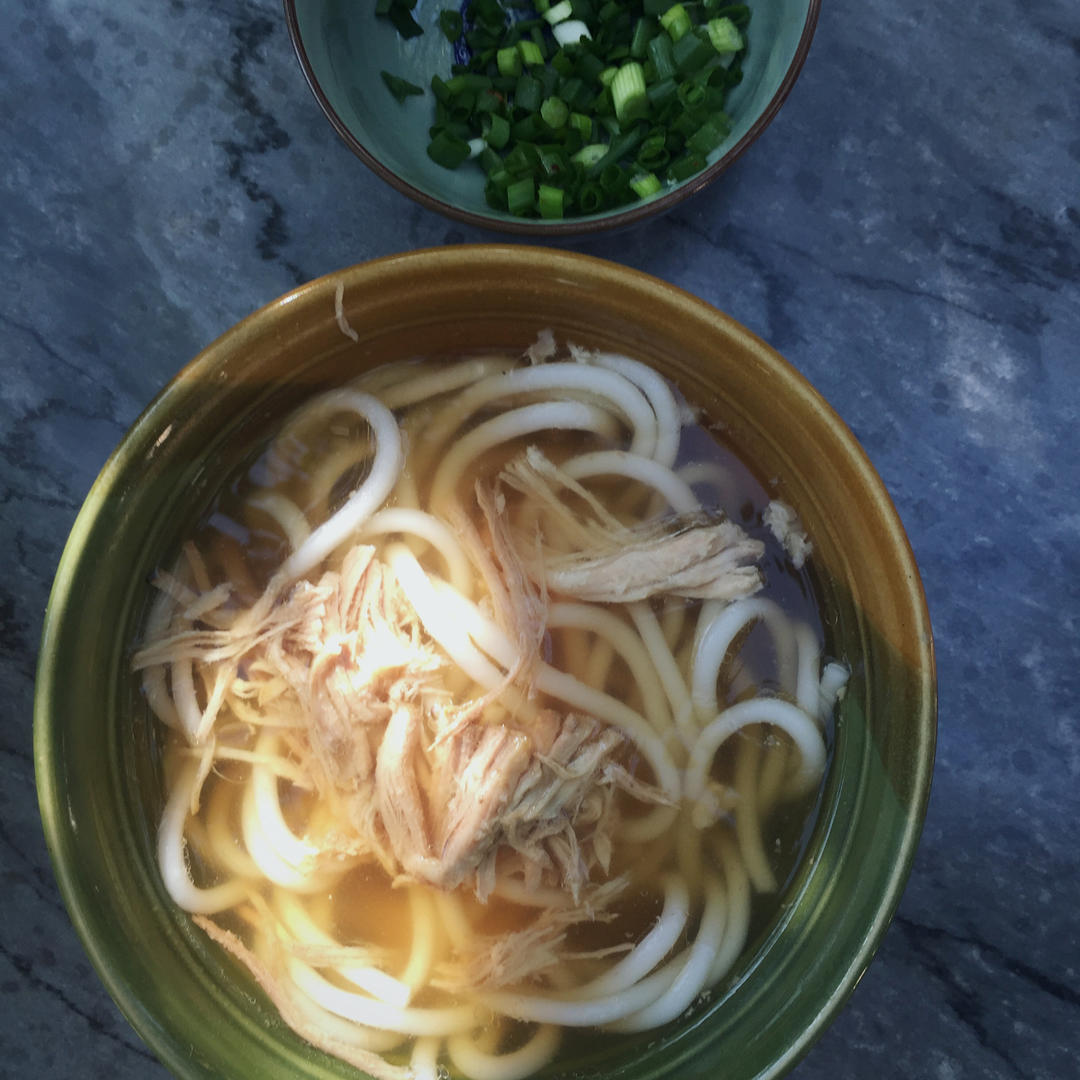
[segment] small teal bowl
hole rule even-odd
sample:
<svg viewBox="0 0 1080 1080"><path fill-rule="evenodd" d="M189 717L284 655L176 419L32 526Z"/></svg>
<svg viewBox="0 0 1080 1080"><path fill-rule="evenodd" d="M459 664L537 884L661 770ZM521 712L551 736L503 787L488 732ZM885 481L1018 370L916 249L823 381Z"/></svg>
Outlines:
<svg viewBox="0 0 1080 1080"><path fill-rule="evenodd" d="M433 73L448 77L453 49L437 26L439 11L456 6L453 0L418 0L412 14L425 33L404 41L386 19L375 17L373 0L284 0L287 24L302 70L321 108L347 146L381 178L425 207L475 226L540 237L591 233L632 224L663 213L706 187L742 155L774 118L801 71L817 22L821 0L775 0L750 4L752 12L742 82L731 91L725 108L733 124L728 138L708 156L706 169L648 199L606 211L558 220L523 219L491 208L484 199L484 173L478 168L446 169L429 160L426 151L433 110L431 91L397 104L379 76L384 69L427 89Z"/></svg>

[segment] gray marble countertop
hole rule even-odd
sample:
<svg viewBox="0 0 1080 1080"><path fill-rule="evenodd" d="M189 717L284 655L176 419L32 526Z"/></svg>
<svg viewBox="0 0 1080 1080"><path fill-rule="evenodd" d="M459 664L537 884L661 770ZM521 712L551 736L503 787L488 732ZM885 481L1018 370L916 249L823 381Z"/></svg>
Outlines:
<svg viewBox="0 0 1080 1080"><path fill-rule="evenodd" d="M826 0L807 65L787 104L756 146L710 189L655 223L573 246L650 272L713 302L774 345L821 390L860 438L894 498L921 567L936 635L940 684L940 747L925 834L895 923L848 1006L792 1076L799 1080L868 1076L879 1080L1080 1077L1080 411L1080 11L1074 0L977 0L969 5ZM73 931L55 886L38 819L31 746L34 665L44 605L65 537L101 464L141 409L188 359L239 318L301 282L351 263L412 248L497 238L437 217L393 191L352 157L323 118L300 76L277 0L5 0L0 52L0 528L5 565L0 584L0 858L0 1072L3 1076L145 1078L166 1075L108 998Z"/></svg>

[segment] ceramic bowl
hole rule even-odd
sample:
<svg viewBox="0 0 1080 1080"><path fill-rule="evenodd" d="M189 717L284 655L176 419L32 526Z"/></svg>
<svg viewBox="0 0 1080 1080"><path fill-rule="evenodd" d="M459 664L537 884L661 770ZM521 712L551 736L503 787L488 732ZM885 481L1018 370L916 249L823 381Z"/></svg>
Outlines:
<svg viewBox="0 0 1080 1080"><path fill-rule="evenodd" d="M374 5L338 0L285 0L287 23L305 77L320 106L344 142L373 171L403 193L431 209L476 226L539 237L587 233L631 224L666 211L706 187L741 156L774 118L802 70L816 24L821 0L780 0L766 5L753 5L742 82L732 90L725 106L733 124L729 137L708 156L705 170L649 199L604 212L558 220L525 220L490 208L484 198L484 172L467 164L451 171L435 164L427 157L428 129L434 120L432 92L396 103L379 77L384 69L427 89L434 72L448 78L453 48L437 27L439 11L453 5L432 0L419 0L413 13L425 33L404 41L388 21L374 16Z"/></svg>
<svg viewBox="0 0 1080 1080"><path fill-rule="evenodd" d="M110 458L79 513L59 566L45 621L35 704L35 754L41 815L58 882L74 924L105 986L146 1043L178 1078L278 1080L356 1075L293 1035L241 969L207 940L169 900L156 871L153 839L162 804L156 732L129 664L148 601L147 577L176 547L218 486L300 399L380 360L486 347L525 348L544 327L581 344L627 352L670 376L777 496L794 506L815 542L814 581L828 634L827 651L852 665L852 681L839 712L820 813L779 915L753 939L731 979L692 1015L631 1044L597 1039L588 1057L550 1075L633 1080L721 1075L730 1080L780 1076L803 1054L852 991L886 929L910 868L928 797L935 737L935 681L930 628L917 568L891 501L862 449L825 400L770 347L706 303L642 273L578 254L515 246L476 246L416 252L359 265L303 286L239 323L187 365L144 412ZM356 345L343 336L333 314L339 284Z"/></svg>

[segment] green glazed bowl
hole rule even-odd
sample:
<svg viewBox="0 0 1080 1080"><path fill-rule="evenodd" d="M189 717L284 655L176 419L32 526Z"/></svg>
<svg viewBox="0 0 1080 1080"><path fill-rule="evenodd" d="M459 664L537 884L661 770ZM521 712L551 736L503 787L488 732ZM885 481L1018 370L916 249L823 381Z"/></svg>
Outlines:
<svg viewBox="0 0 1080 1080"><path fill-rule="evenodd" d="M448 78L453 49L437 26L439 11L457 5L451 0L419 0L412 14L425 33L404 41L388 21L374 16L374 3L351 0L284 0L287 23L306 80L328 119L349 148L378 175L403 193L433 210L477 226L540 237L587 233L627 225L666 211L712 182L754 142L775 116L801 71L817 22L821 0L775 0L751 4L752 14L742 82L732 90L725 107L733 123L729 137L708 156L705 170L654 197L613 210L561 220L526 220L490 208L484 199L484 172L467 163L455 171L438 166L427 157L428 129L434 120L430 81L433 73ZM412 96L399 106L380 78L384 69L426 89L423 97Z"/></svg>
<svg viewBox="0 0 1080 1080"><path fill-rule="evenodd" d="M723 1076L727 1080L781 1076L803 1055L854 988L886 929L911 866L929 791L935 736L935 682L930 626L915 562L888 494L853 436L810 385L768 346L713 307L647 275L583 255L517 246L475 246L416 252L359 265L303 286L239 323L192 361L150 405L115 451L84 502L59 566L45 620L35 702L35 757L41 815L58 882L74 924L105 986L146 1043L179 1078L275 1080L356 1076L351 1068L313 1049L287 1029L254 983L171 903L156 872L154 837L162 805L156 738L129 661L148 603L147 577L173 553L220 483L302 398L380 361L487 347L524 348L544 328L587 346L619 350L651 363L677 382L777 496L794 506L815 543L815 584L828 635L827 652L850 663L853 676L838 717L822 808L778 916L750 943L733 976L690 1016L635 1041L593 1040L580 1059L540 1075L629 1080ZM358 344L344 338L334 318L337 286Z"/></svg>

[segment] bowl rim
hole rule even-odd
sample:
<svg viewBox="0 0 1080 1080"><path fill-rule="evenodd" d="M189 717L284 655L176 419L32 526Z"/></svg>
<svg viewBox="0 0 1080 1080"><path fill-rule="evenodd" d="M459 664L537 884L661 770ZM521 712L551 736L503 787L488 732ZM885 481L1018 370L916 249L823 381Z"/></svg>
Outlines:
<svg viewBox="0 0 1080 1080"><path fill-rule="evenodd" d="M937 723L936 663L925 592L911 545L888 491L856 436L807 379L788 360L742 324L700 297L640 270L594 256L553 248L523 247L508 243L455 245L387 255L335 271L290 290L229 327L188 362L162 388L125 433L85 497L62 554L44 616L36 677L33 732L35 772L42 825L59 891L89 959L122 1013L162 1062L182 1076L204 1076L184 1056L177 1056L173 1038L161 1026L91 931L93 896L82 890L72 867L62 857L69 828L74 828L59 782L61 772L55 738L58 719L47 709L57 675L55 655L70 607L78 605L77 576L86 555L83 548L111 489L132 466L123 459L132 445L145 441L157 422L167 417L170 400L201 373L219 370L222 358L243 341L244 332L263 320L273 323L292 318L294 301L323 302L344 278L403 272L426 263L446 272L473 259L491 259L509 271L535 270L540 257L552 278L589 277L595 281L663 294L665 304L706 319L720 329L735 333L774 358L784 386L798 395L808 410L828 418L859 476L867 482L904 579L904 592L911 607L910 637L916 648L917 708L911 713L918 751L903 829L895 841L895 861L876 898L873 917L847 953L847 964L833 981L832 991L818 1001L811 1019L758 1078L781 1076L806 1054L848 1000L881 943L909 877L926 816L934 764Z"/></svg>
<svg viewBox="0 0 1080 1080"><path fill-rule="evenodd" d="M551 221L507 218L465 209L432 195L410 183L385 165L358 139L332 105L321 86L302 40L295 0L283 0L286 22L290 38L308 86L323 112L344 144L373 172L399 192L430 210L472 226L520 236L547 237L586 235L633 225L651 217L662 215L709 185L738 160L770 124L791 91L802 70L816 29L822 0L808 0L807 13L792 60L771 99L743 136L711 165L662 195L598 217Z"/></svg>

